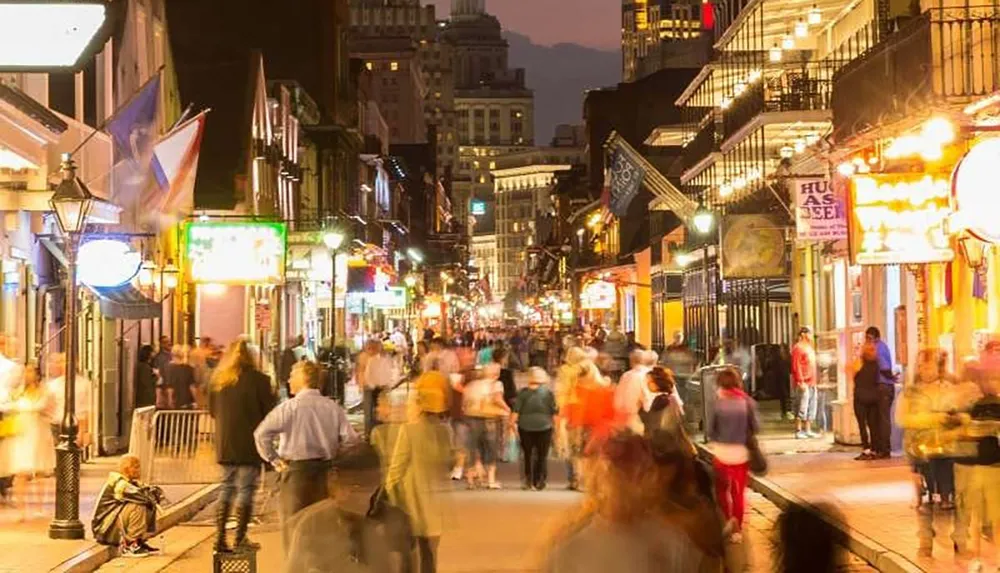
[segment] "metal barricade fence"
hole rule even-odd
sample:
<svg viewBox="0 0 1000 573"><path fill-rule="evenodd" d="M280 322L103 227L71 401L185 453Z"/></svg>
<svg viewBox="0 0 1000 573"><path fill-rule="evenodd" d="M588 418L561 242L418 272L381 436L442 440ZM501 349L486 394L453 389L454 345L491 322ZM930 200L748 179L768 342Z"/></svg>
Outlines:
<svg viewBox="0 0 1000 573"><path fill-rule="evenodd" d="M132 441L129 452L139 456L142 466L142 480L159 485L213 483L219 479L219 469L216 462L213 444L215 432L215 421L206 410L155 410L150 417L145 407L134 413Z"/></svg>

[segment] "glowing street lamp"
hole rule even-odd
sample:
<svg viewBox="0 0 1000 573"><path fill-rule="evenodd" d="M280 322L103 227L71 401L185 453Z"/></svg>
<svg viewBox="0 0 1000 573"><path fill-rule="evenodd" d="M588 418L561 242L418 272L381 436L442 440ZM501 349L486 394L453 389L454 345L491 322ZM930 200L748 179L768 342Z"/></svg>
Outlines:
<svg viewBox="0 0 1000 573"><path fill-rule="evenodd" d="M75 70L81 69L89 57L96 53L105 42L111 31L110 21L114 19L109 12L114 3L104 0L0 0L0 71L13 72Z"/></svg>
<svg viewBox="0 0 1000 573"><path fill-rule="evenodd" d="M704 203L700 203L692 219L693 226L698 233L702 235L706 235L710 233L714 225L714 215L711 211L707 209Z"/></svg>
<svg viewBox="0 0 1000 573"><path fill-rule="evenodd" d="M337 319L337 279L336 275L337 267L337 256L338 252L343 245L346 239L345 233L339 229L334 229L325 233L323 237L323 242L330 251L332 268L331 281L330 335L331 345L331 354L336 355ZM332 371L334 379L334 387L339 388L339 383L337 379L339 375L339 370L335 367Z"/></svg>

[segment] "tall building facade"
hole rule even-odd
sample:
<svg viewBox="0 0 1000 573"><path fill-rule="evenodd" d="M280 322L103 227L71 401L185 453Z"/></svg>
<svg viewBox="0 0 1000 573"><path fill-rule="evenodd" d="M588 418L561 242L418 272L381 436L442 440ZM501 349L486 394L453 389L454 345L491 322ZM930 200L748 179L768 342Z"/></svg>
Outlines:
<svg viewBox="0 0 1000 573"><path fill-rule="evenodd" d="M517 289L529 267L531 251L535 246L538 222L553 210L551 194L559 173L566 172L585 161L583 142L581 138L564 140L572 145L565 147L540 147L517 153L511 153L498 158L495 168L491 172L496 200L496 279L492 283L494 296L501 299Z"/></svg>
<svg viewBox="0 0 1000 573"><path fill-rule="evenodd" d="M713 25L712 4L698 0L622 0L622 77L624 82L630 82L653 73L661 69L700 66L706 62L711 48L711 29ZM703 34L703 28L708 28L709 32Z"/></svg>
<svg viewBox="0 0 1000 573"><path fill-rule="evenodd" d="M417 43L407 36L390 37L365 37L351 40L351 57L362 60L365 69L372 74L372 94L389 127L389 142L395 144L424 143L427 137L427 123L423 113L424 99L427 91Z"/></svg>
<svg viewBox="0 0 1000 573"><path fill-rule="evenodd" d="M435 125L438 154L438 175L443 176L452 170L457 163L458 146L455 130L454 103L454 85L452 69L452 51L450 45L442 39L443 23L438 21L434 4L423 6L419 0L351 0L350 8L351 38L352 44L363 40L390 37L406 37L416 43L416 55L419 60L422 82L425 87L422 114L425 125Z"/></svg>
<svg viewBox="0 0 1000 573"><path fill-rule="evenodd" d="M458 145L458 161L453 180L454 212L456 221L467 222L469 233L491 233L494 226L491 219L494 205L494 187L490 179L490 171L496 168L497 157L530 149L534 143L534 116L533 93L525 85L524 69L511 69L508 64L508 44L503 37L501 25L497 18L487 13L484 0L461 0L453 3L451 17L444 30L444 39L452 47L455 88L454 104ZM486 215L474 218L470 214L469 207L473 201L486 203Z"/></svg>

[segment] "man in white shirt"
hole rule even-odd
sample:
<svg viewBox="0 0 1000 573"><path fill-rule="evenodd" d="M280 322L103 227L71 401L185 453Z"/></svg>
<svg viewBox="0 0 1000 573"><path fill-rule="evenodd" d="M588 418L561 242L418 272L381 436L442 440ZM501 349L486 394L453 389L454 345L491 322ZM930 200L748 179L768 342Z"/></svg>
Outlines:
<svg viewBox="0 0 1000 573"><path fill-rule="evenodd" d="M371 431L378 422L376 413L378 409L378 401L382 392L395 386L399 378L399 369L393 357L385 349L380 349L378 353L370 357L366 365L364 378L366 397L370 395L371 408L366 410L365 429L367 438Z"/></svg>
<svg viewBox="0 0 1000 573"><path fill-rule="evenodd" d="M647 384L646 376L650 368L647 364L646 350L637 349L630 352L630 369L623 374L615 391L615 407L619 414L624 417L626 426L634 432L639 434L643 434L643 425L639 417L639 412L643 402L644 388Z"/></svg>
<svg viewBox="0 0 1000 573"><path fill-rule="evenodd" d="M332 462L344 448L356 445L358 438L344 411L335 401L322 396L319 390L321 377L319 367L314 363L306 361L295 364L290 377L290 386L294 397L280 404L270 411L254 432L256 448L261 457L281 472L279 515L282 525L283 548L287 550L289 539L287 528L289 519L300 510L328 497L327 476Z"/></svg>

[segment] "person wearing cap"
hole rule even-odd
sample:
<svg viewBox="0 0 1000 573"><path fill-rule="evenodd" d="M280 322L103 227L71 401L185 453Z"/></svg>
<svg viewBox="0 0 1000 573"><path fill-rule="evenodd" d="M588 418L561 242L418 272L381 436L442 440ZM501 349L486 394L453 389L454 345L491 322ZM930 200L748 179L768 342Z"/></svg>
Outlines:
<svg viewBox="0 0 1000 573"><path fill-rule="evenodd" d="M799 331L799 339L793 347L791 353L791 368L792 380L798 399L798 410L796 420L796 439L802 439L819 437L812 430L812 423L816 420L818 401L817 376L817 364L816 353L812 343L810 328L803 326Z"/></svg>
<svg viewBox="0 0 1000 573"><path fill-rule="evenodd" d="M443 472L450 460L450 436L445 420L450 389L448 380L441 371L431 370L421 375L416 382L415 415L413 420L401 426L390 456L383 485L390 504L401 509L407 514L415 541L419 572L432 572L436 569L437 551L443 527L445 481Z"/></svg>
<svg viewBox="0 0 1000 573"><path fill-rule="evenodd" d="M555 398L549 387L549 376L542 368L532 367L529 372L528 386L520 390L514 402L511 426L517 429L523 455L523 472L522 489L544 490L547 482L548 454L551 445L554 417L558 412Z"/></svg>

